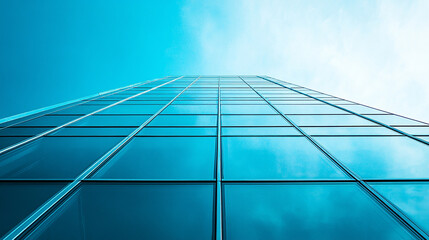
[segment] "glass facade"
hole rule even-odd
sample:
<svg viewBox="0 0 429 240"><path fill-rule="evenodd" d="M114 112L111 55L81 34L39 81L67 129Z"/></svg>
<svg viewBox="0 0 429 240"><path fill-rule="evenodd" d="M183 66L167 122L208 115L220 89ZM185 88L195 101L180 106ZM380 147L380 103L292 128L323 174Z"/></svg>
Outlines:
<svg viewBox="0 0 429 240"><path fill-rule="evenodd" d="M9 239L228 239L429 239L429 124L366 106L266 76L173 76L139 83L90 98L7 121L0 121L0 236Z"/></svg>

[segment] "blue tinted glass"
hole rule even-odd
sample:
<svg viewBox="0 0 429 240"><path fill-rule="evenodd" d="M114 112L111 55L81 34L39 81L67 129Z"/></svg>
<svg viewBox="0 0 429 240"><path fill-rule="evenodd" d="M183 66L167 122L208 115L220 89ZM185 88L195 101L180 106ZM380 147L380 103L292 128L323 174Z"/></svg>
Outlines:
<svg viewBox="0 0 429 240"><path fill-rule="evenodd" d="M103 167L97 172L94 178L117 179L191 179L209 180L214 178L215 152L216 137L136 137L127 145Z"/></svg>
<svg viewBox="0 0 429 240"><path fill-rule="evenodd" d="M77 176L122 139L113 137L106 138L100 137L44 137L0 156L0 178L21 179L71 179Z"/></svg>
<svg viewBox="0 0 429 240"><path fill-rule="evenodd" d="M225 179L346 179L345 175L337 168L327 158L304 137L222 137L222 144L223 173Z"/></svg>
<svg viewBox="0 0 429 240"><path fill-rule="evenodd" d="M280 115L222 115L221 120L222 118L222 126L292 126Z"/></svg>
<svg viewBox="0 0 429 240"><path fill-rule="evenodd" d="M154 120L150 122L148 126L217 126L217 116L215 115L158 115Z"/></svg>
<svg viewBox="0 0 429 240"><path fill-rule="evenodd" d="M315 139L320 143L331 153L353 171L362 178L371 179L387 178L388 179L402 179L429 178L429 146L406 137L401 137L316 137Z"/></svg>
<svg viewBox="0 0 429 240"><path fill-rule="evenodd" d="M5 234L32 212L36 209L64 186L62 183L41 183L35 182L31 183L27 182L0 182L0 237Z"/></svg>
<svg viewBox="0 0 429 240"><path fill-rule="evenodd" d="M272 107L267 104L265 105L222 105L221 109L221 113L224 114L275 114L277 113Z"/></svg>
<svg viewBox="0 0 429 240"><path fill-rule="evenodd" d="M28 137L0 137L0 149L2 149L12 145L20 142L26 139Z"/></svg>
<svg viewBox="0 0 429 240"><path fill-rule="evenodd" d="M123 128L104 127L100 128L100 127L96 128L92 127L65 127L49 135L56 136L127 136L137 128L121 127Z"/></svg>
<svg viewBox="0 0 429 240"><path fill-rule="evenodd" d="M412 120L407 118L394 115L368 115L367 117L378 121L388 125L425 125L424 123Z"/></svg>
<svg viewBox="0 0 429 240"><path fill-rule="evenodd" d="M120 104L115 106L114 106L100 112L97 114L154 114L159 110L165 105L134 105L124 104Z"/></svg>
<svg viewBox="0 0 429 240"><path fill-rule="evenodd" d="M151 115L112 115L108 116L104 115L93 115L87 117L72 124L69 126L132 126L137 127L144 123Z"/></svg>
<svg viewBox="0 0 429 240"><path fill-rule="evenodd" d="M217 114L217 105L170 105L161 113L163 114Z"/></svg>
<svg viewBox="0 0 429 240"><path fill-rule="evenodd" d="M287 114L346 114L348 113L340 109L327 105L278 105L276 106L282 113Z"/></svg>
<svg viewBox="0 0 429 240"><path fill-rule="evenodd" d="M387 112L382 111L372 108L361 105L349 105L345 106L340 106L344 108L352 111L359 114L384 114ZM335 102L332 103L336 104Z"/></svg>
<svg viewBox="0 0 429 240"><path fill-rule="evenodd" d="M308 134L313 135L400 135L400 134L394 131L384 127L379 127L373 126L375 127L302 127L302 130Z"/></svg>
<svg viewBox="0 0 429 240"><path fill-rule="evenodd" d="M170 128L152 127L144 127L138 134L138 136L192 136L209 135L216 136L217 134L217 128L215 127L184 127L176 128L168 127Z"/></svg>
<svg viewBox="0 0 429 240"><path fill-rule="evenodd" d="M163 184L123 184L119 185L111 184L86 184L68 201L63 204L60 208L29 236L30 239L160 239L176 239L180 240L199 239L212 239L213 231L213 185L205 184L177 184L173 185Z"/></svg>
<svg viewBox="0 0 429 240"><path fill-rule="evenodd" d="M42 127L46 126L50 126L54 127L59 126L66 123L78 118L80 116L44 116L31 120L19 124L16 126L38 126Z"/></svg>
<svg viewBox="0 0 429 240"><path fill-rule="evenodd" d="M54 114L87 114L103 108L108 105L103 106L103 105L96 104L94 105L87 104L83 105L79 105L61 110L54 112Z"/></svg>
<svg viewBox="0 0 429 240"><path fill-rule="evenodd" d="M429 126L424 126L426 127L398 127L398 129L403 131L409 134L416 135L429 135Z"/></svg>
<svg viewBox="0 0 429 240"><path fill-rule="evenodd" d="M272 240L281 239L315 239L319 240L348 239L414 239L407 231L353 183L345 183L341 184L278 184L274 185L260 184L243 185L239 184L224 184L225 200L225 237L229 240L244 239L248 240L257 239L268 239Z"/></svg>
<svg viewBox="0 0 429 240"><path fill-rule="evenodd" d="M364 125L377 125L372 122L355 115L288 115L289 118L296 124L300 126L343 126Z"/></svg>
<svg viewBox="0 0 429 240"><path fill-rule="evenodd" d="M224 105L244 105L242 104L249 105L264 105L268 104L264 101L231 101L226 100L222 101L222 107L224 107Z"/></svg>
<svg viewBox="0 0 429 240"><path fill-rule="evenodd" d="M425 182L410 182L406 183L375 183L371 185L388 200L394 204L413 220L417 224L421 227L424 231L429 232L429 183Z"/></svg>
<svg viewBox="0 0 429 240"><path fill-rule="evenodd" d="M223 127L222 130L222 134L223 136L234 135L285 135L302 135L293 127Z"/></svg>
<svg viewBox="0 0 429 240"><path fill-rule="evenodd" d="M7 127L9 128L0 129L0 136L33 136L51 129L52 128L41 128L23 127Z"/></svg>

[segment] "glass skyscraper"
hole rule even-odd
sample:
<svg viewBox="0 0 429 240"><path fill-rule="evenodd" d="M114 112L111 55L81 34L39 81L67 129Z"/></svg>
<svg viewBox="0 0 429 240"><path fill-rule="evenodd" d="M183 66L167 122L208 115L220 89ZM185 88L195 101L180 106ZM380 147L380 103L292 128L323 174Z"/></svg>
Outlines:
<svg viewBox="0 0 429 240"><path fill-rule="evenodd" d="M34 239L221 239L231 240L247 239L428 239L429 230L429 124L359 104L266 76L174 76L148 81L2 120L0 126L0 235L7 239L23 238Z"/></svg>

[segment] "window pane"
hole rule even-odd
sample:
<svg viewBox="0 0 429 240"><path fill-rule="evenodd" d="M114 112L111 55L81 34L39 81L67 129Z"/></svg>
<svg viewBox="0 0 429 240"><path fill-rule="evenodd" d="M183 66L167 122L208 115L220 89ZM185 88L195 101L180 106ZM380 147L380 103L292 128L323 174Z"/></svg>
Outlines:
<svg viewBox="0 0 429 240"><path fill-rule="evenodd" d="M34 183L26 182L0 182L0 233L0 237L4 235L47 200L64 186L64 183L42 183L32 182Z"/></svg>
<svg viewBox="0 0 429 240"><path fill-rule="evenodd" d="M210 180L214 178L215 152L216 137L136 137L127 145L103 167L95 174L94 178L113 179L178 179L185 180L189 179Z"/></svg>
<svg viewBox="0 0 429 240"><path fill-rule="evenodd" d="M429 232L429 183L425 182L410 182L406 183L375 183L371 184L374 188L391 202L397 206L403 212L407 215L426 232Z"/></svg>
<svg viewBox="0 0 429 240"><path fill-rule="evenodd" d="M384 127L379 127L373 126L375 127L305 127L301 128L308 134L313 135L400 135L400 134L394 131Z"/></svg>
<svg viewBox="0 0 429 240"><path fill-rule="evenodd" d="M79 116L57 116L47 115L49 116L44 116L18 124L17 126L31 126L50 127L54 127L59 126L78 118Z"/></svg>
<svg viewBox="0 0 429 240"><path fill-rule="evenodd" d="M398 127L398 129L405 132L409 134L416 135L429 135L429 126L425 127Z"/></svg>
<svg viewBox="0 0 429 240"><path fill-rule="evenodd" d="M425 124L421 122L415 121L411 119L406 118L394 115L368 115L367 117L378 121L388 125L425 125Z"/></svg>
<svg viewBox="0 0 429 240"><path fill-rule="evenodd" d="M0 156L0 178L21 179L72 179L77 176L122 139L121 137L111 137L107 138L99 137L44 137Z"/></svg>
<svg viewBox="0 0 429 240"><path fill-rule="evenodd" d="M296 124L300 126L347 126L360 125L358 126L365 125L377 125L372 122L358 116L354 115L288 115L289 118Z"/></svg>
<svg viewBox="0 0 429 240"><path fill-rule="evenodd" d="M102 127L95 127L97 128L89 127L65 127L49 135L56 136L123 136L123 137L127 136L137 128L122 127L124 128Z"/></svg>
<svg viewBox="0 0 429 240"><path fill-rule="evenodd" d="M221 109L221 113L224 114L275 114L277 113L272 107L267 104L265 105L222 105Z"/></svg>
<svg viewBox="0 0 429 240"><path fill-rule="evenodd" d="M171 127L167 128L153 127L144 127L138 134L138 136L195 136L208 135L217 136L217 128L215 127L187 127L175 128Z"/></svg>
<svg viewBox="0 0 429 240"><path fill-rule="evenodd" d="M0 136L34 136L50 129L52 128L42 128L22 127L7 127L9 128L0 129Z"/></svg>
<svg viewBox="0 0 429 240"><path fill-rule="evenodd" d="M217 116L215 115L158 115L154 120L150 122L148 126L217 126Z"/></svg>
<svg viewBox="0 0 429 240"><path fill-rule="evenodd" d="M161 113L163 114L217 114L217 105L170 105Z"/></svg>
<svg viewBox="0 0 429 240"><path fill-rule="evenodd" d="M154 114L161 109L164 105L136 105L121 104L114 106L100 112L97 114Z"/></svg>
<svg viewBox="0 0 429 240"><path fill-rule="evenodd" d="M28 138L26 137L2 137L4 136L0 137L0 149L2 149L15 144L20 142Z"/></svg>
<svg viewBox="0 0 429 240"><path fill-rule="evenodd" d="M429 178L429 146L406 137L316 137L315 139L320 143L331 153L359 176L368 179L404 179Z"/></svg>
<svg viewBox="0 0 429 240"><path fill-rule="evenodd" d="M346 179L345 175L337 168L327 158L304 137L222 137L222 144L223 171L225 179Z"/></svg>
<svg viewBox="0 0 429 240"><path fill-rule="evenodd" d="M415 239L408 232L353 183L345 183L341 184L252 184L248 185L236 184L224 184L225 200L225 237L229 240L244 239L248 240L257 239L268 239L272 240L281 239L342 239Z"/></svg>
<svg viewBox="0 0 429 240"><path fill-rule="evenodd" d="M97 104L93 105L87 104L83 104L85 105L79 105L61 110L54 112L54 114L87 114L103 108L107 106L106 104L105 106Z"/></svg>
<svg viewBox="0 0 429 240"><path fill-rule="evenodd" d="M346 114L348 113L340 109L327 105L278 105L276 106L282 113L287 114Z"/></svg>
<svg viewBox="0 0 429 240"><path fill-rule="evenodd" d="M184 239L212 239L213 231L213 184L185 184L181 185L157 184L100 184L86 184L45 221L28 237L32 239L64 239L65 235L69 239Z"/></svg>
<svg viewBox="0 0 429 240"><path fill-rule="evenodd" d="M344 108L352 111L359 114L384 114L387 112L382 111L372 108L361 105L349 105L345 106L340 106ZM332 103L336 104L335 102Z"/></svg>
<svg viewBox="0 0 429 240"><path fill-rule="evenodd" d="M76 122L76 123L71 124L70 126L130 126L137 127L144 123L151 115L113 115L109 116L103 115L92 115Z"/></svg>
<svg viewBox="0 0 429 240"><path fill-rule="evenodd" d="M293 127L223 127L222 130L222 134L223 136L234 135L285 135L302 135Z"/></svg>
<svg viewBox="0 0 429 240"><path fill-rule="evenodd" d="M222 126L292 126L280 115L223 115L221 116L222 122Z"/></svg>

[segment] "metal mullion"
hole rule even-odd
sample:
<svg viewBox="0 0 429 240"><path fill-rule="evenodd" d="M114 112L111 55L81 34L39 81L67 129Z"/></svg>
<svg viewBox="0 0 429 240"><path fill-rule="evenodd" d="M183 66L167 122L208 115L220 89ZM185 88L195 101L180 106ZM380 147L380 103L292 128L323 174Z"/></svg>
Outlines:
<svg viewBox="0 0 429 240"><path fill-rule="evenodd" d="M137 94L121 100L117 102L97 110L85 115L66 123L44 132L13 145L0 150L0 155L4 153L19 147L23 145L33 141L47 135L60 129L64 127L74 123L89 116L93 115L104 110L117 105L128 100L144 94L151 91L182 78L184 76L177 78L152 88Z"/></svg>
<svg viewBox="0 0 429 240"><path fill-rule="evenodd" d="M50 112L25 120L4 127L0 127L0 130L3 129L14 126L21 123L25 122L54 113L58 111L72 107L81 105L86 103L92 101L108 96L114 95L115 94L135 87L140 86L160 80L167 78L168 77L156 79L141 83L133 84L128 86L108 91L103 92L89 96L66 102L43 108L25 113L2 119L0 119L0 123L4 123L28 116L40 113L44 111L45 108L47 111L70 104L76 103L76 104L63 108ZM9 120L4 121L8 118Z"/></svg>
<svg viewBox="0 0 429 240"><path fill-rule="evenodd" d="M222 240L223 238L222 228L223 224L222 215L222 176L221 153L221 90L220 77L218 77L218 102L217 125L217 147L216 170L216 210L215 215L216 213L215 228L216 228L215 232L215 236L216 240Z"/></svg>
<svg viewBox="0 0 429 240"><path fill-rule="evenodd" d="M171 100L136 129L106 153L83 172L72 182L62 189L56 194L52 197L34 212L18 225L3 238L6 239L15 239L23 236L29 232L40 220L44 218L58 206L62 202L76 190L81 184L83 180L92 175L96 171L122 148L149 123L166 108L178 97L185 91L194 83L200 78L197 78L184 89L175 97ZM180 78L174 79L176 80Z"/></svg>
<svg viewBox="0 0 429 240"><path fill-rule="evenodd" d="M321 151L338 167L346 174L350 177L356 181L356 183L382 207L392 215L399 222L412 234L420 239L429 239L429 236L422 230L410 219L399 209L396 206L386 199L361 178L336 158L314 139L304 131L290 119L272 104L268 100L249 84L245 80L239 77L262 98L287 121L293 126L302 134L316 147Z"/></svg>
<svg viewBox="0 0 429 240"><path fill-rule="evenodd" d="M262 79L276 84L283 87L301 94L314 99L322 102L326 104L337 108L370 121L385 127L389 129L397 132L408 137L425 144L429 146L429 142L423 139L407 133L396 128L371 118L364 116L366 115L359 114L355 112L350 110L334 104L321 99L299 91L299 90L294 89L286 86L282 84L264 77L263 77L257 76ZM389 114L392 115L397 115L395 114Z"/></svg>

